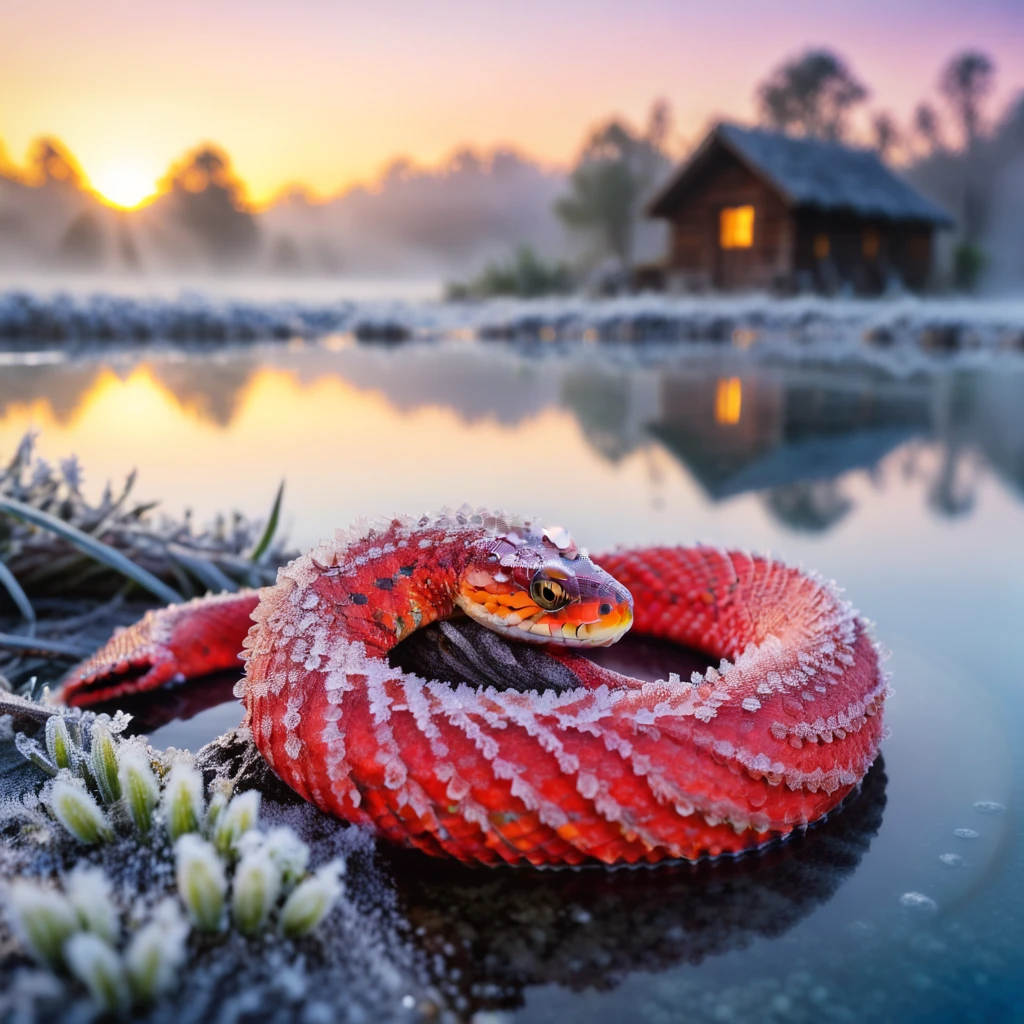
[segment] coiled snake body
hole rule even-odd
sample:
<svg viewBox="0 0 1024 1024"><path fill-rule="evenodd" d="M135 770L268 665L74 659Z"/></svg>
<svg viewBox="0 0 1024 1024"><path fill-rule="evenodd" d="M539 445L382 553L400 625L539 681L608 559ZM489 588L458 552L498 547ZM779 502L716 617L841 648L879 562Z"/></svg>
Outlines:
<svg viewBox="0 0 1024 1024"><path fill-rule="evenodd" d="M859 783L878 753L887 685L865 626L831 586L769 559L704 547L623 550L592 559L561 529L466 509L427 517L383 520L339 535L281 570L276 585L260 592L207 598L149 614L70 674L61 696L70 704L84 704L233 666L244 638L245 675L238 686L254 741L275 772L298 793L325 811L432 854L491 864L633 863L740 853L805 826L831 810ZM459 609L505 636L542 643L579 682L572 689L525 692L424 680L390 665L387 654L403 637ZM612 643L631 625L641 634L692 647L721 662L702 675L645 682L605 669L574 652L572 647Z"/></svg>

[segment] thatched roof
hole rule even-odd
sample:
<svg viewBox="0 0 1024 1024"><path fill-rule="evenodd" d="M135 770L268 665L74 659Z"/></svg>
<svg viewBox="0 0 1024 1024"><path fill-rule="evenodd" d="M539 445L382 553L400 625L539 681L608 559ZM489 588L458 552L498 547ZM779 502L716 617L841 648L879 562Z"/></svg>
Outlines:
<svg viewBox="0 0 1024 1024"><path fill-rule="evenodd" d="M746 128L723 122L716 126L690 158L649 206L649 213L655 217L671 217L679 202L697 180L715 152L724 148L775 189L787 204L793 207L852 213L864 217L927 223L942 227L952 226L952 220L946 212L919 193L879 160L874 152L811 139L793 137L774 132Z"/></svg>

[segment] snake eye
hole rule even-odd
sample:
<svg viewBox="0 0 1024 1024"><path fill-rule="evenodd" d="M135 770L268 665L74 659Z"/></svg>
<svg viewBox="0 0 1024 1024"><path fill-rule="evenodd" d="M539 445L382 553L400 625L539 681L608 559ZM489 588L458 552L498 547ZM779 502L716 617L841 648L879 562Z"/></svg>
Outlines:
<svg viewBox="0 0 1024 1024"><path fill-rule="evenodd" d="M563 585L559 582L542 573L538 573L530 583L530 596L541 608L550 611L558 610L567 605L571 600L571 596Z"/></svg>

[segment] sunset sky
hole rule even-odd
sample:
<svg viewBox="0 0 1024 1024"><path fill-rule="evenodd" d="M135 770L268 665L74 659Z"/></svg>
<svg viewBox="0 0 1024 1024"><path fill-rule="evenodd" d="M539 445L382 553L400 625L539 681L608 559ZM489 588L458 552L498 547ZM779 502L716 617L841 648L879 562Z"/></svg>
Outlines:
<svg viewBox="0 0 1024 1024"><path fill-rule="evenodd" d="M483 147L506 143L553 164L570 161L589 125L614 112L641 122L654 98L665 96L676 111L676 148L683 149L715 115L752 119L754 86L783 58L822 43L839 50L873 91L873 102L906 120L921 97L934 95L938 71L955 50L978 47L993 55L999 70L994 109L1024 87L1024 4L1019 0L784 0L722 0L714 5L662 0L520 0L515 4L445 0L429 5L411 0L377 0L373 3L245 0L180 0L172 5L123 0L4 1L0 47L0 141L16 162L36 135L53 134L69 145L97 190L115 198L143 197L175 158L199 142L214 141L228 149L255 202L265 201L289 182L302 182L325 196L372 177L395 155L433 164L463 142Z"/></svg>

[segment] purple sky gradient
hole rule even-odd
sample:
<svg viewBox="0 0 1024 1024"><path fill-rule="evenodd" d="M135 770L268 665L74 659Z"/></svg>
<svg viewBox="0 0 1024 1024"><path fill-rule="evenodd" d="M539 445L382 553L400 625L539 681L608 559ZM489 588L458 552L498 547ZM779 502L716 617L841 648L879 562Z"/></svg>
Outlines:
<svg viewBox="0 0 1024 1024"><path fill-rule="evenodd" d="M872 90L870 109L886 108L905 122L921 97L936 99L937 74L952 52L975 46L991 54L999 67L993 112L1024 88L1024 4L1019 0L858 0L721 1L714 5L657 0L487 3L452 0L428 5L410 0L377 0L373 3L180 0L172 5L106 0L5 1L0 47L0 138L13 158L20 159L33 136L47 132L63 138L97 182L122 168L154 180L184 149L210 139L228 149L258 201L291 181L303 181L325 195L372 176L399 154L430 164L461 144L510 144L554 164L570 161L589 126L613 112L642 123L653 99L665 96L676 111L674 146L681 154L715 116L751 120L755 85L781 60L815 44L837 49Z"/></svg>

